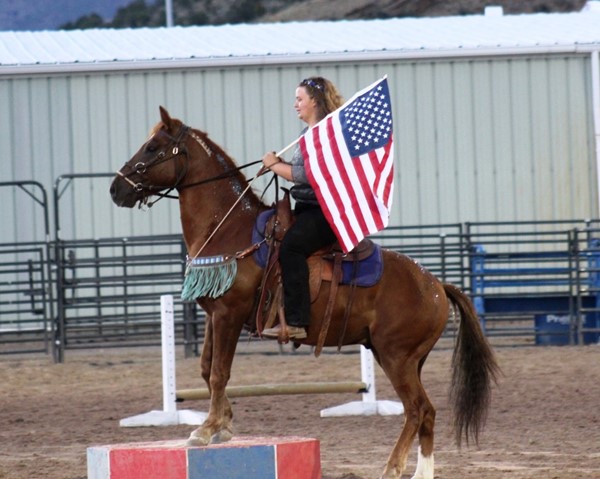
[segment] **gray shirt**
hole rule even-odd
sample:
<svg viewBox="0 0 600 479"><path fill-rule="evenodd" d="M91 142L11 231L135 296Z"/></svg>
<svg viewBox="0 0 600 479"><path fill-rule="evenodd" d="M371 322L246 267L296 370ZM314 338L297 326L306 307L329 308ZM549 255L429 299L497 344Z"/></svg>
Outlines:
<svg viewBox="0 0 600 479"><path fill-rule="evenodd" d="M297 201L312 204L318 204L315 192L308 179L306 172L304 158L299 146L296 146L291 159L290 163L292 166L292 181L294 184L290 191L293 198ZM304 134L306 129L301 132Z"/></svg>

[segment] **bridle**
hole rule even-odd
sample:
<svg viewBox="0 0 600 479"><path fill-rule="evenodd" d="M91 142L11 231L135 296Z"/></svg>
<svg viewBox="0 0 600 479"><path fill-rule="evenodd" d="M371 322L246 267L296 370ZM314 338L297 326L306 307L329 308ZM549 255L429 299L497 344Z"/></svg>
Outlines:
<svg viewBox="0 0 600 479"><path fill-rule="evenodd" d="M145 206L150 207L163 198L178 199L178 196L171 195L172 190L180 190L231 177L244 168L257 164L261 160L234 168L215 176L193 183L181 184L188 171L189 159L188 151L184 144L186 136L192 137L204 150L209 158L214 154L205 140L199 136L187 125L182 125L176 137L170 135L163 130L158 131L169 138L169 143L148 162L137 162L134 166L124 165L132 170L125 174L120 170L116 173L132 187L134 191L141 196L140 207ZM149 169L168 161L175 159L181 155L185 155L185 162L182 168L177 173L175 181L172 185L155 185L144 183L145 175ZM136 174L143 180L135 182L129 177ZM159 196L155 201L148 201L151 195ZM168 190L162 194L162 190Z"/></svg>
<svg viewBox="0 0 600 479"><path fill-rule="evenodd" d="M161 130L160 133L167 135L170 140L166 147L158 152L155 157L148 162L137 162L134 166L124 165L132 170L125 174L120 170L116 173L132 187L135 192L141 195L140 206L144 204L151 206L159 200L165 197L169 197L171 192L180 185L187 172L189 159L185 145L181 144L191 128L185 125L181 127L176 138ZM185 155L185 163L183 167L177 174L176 180L173 185L154 185L144 183L145 175L149 169L176 158L181 155ZM155 194L160 197L154 202L148 202L149 195ZM143 180L136 183L129 177L136 174ZM160 193L166 189L166 193Z"/></svg>
<svg viewBox="0 0 600 479"><path fill-rule="evenodd" d="M117 174L133 188L135 192L142 195L139 207L143 205L150 207L162 198L170 198L177 199L178 197L169 194L175 189L180 190L196 186L233 176L242 169L263 162L259 160L239 167L233 168L218 175L194 183L180 184L187 173L189 160L188 152L183 143L186 136L190 135L205 151L209 158L214 154L205 140L199 136L188 126L183 124L176 138L161 130L160 133L168 136L170 141L153 159L146 163L138 162L132 167L132 171L126 174L119 170ZM151 168L164 162L176 158L181 155L185 155L185 164L181 171L177 173L176 179L173 185L159 186L132 181L129 176L136 174L143 178L145 173ZM264 166L256 176L249 180L247 186L211 233L197 252L192 258L192 262L197 258L247 192L249 191L254 181L265 171ZM260 245L256 244L235 256L240 259ZM152 193L160 197L156 200L151 202L147 200ZM161 193L163 189L167 189L167 193Z"/></svg>

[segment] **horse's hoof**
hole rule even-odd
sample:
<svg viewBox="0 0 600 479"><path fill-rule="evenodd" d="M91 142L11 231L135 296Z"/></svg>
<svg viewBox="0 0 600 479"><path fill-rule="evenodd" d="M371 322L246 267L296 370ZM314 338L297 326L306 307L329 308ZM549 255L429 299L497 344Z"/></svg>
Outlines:
<svg viewBox="0 0 600 479"><path fill-rule="evenodd" d="M194 432L192 432L190 436L186 442L186 446L197 447L201 447L209 445L209 441L199 435L195 434L195 430Z"/></svg>
<svg viewBox="0 0 600 479"><path fill-rule="evenodd" d="M205 441L200 438L190 438L186 441L185 445L189 447L203 447L208 445Z"/></svg>
<svg viewBox="0 0 600 479"><path fill-rule="evenodd" d="M227 442L231 440L233 436L232 432L228 430L220 430L212 436L210 440L210 444L218 444Z"/></svg>
<svg viewBox="0 0 600 479"><path fill-rule="evenodd" d="M401 477L401 473L394 468L392 469L386 469L380 477L380 479L400 479Z"/></svg>

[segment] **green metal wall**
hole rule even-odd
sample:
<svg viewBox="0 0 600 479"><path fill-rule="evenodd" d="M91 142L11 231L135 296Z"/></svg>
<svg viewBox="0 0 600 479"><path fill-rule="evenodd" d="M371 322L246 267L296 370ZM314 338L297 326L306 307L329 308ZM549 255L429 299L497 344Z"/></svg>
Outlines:
<svg viewBox="0 0 600 479"><path fill-rule="evenodd" d="M32 180L42 182L51 196L56 178L62 174L117 171L144 141L151 127L159 120L159 104L190 125L206 131L241 164L259 159L265 151L281 149L295 139L302 126L293 110L294 88L304 77L318 73L335 81L346 98L387 73L391 90L395 127L396 185L391 225L405 225L476 221L545 220L594 217L598 215L591 101L590 55L533 56L418 60L375 63L306 64L278 66L235 66L227 68L6 77L0 72L0 149L3 181ZM148 212L128 211L113 206L108 193L109 179L77 180L62 192L61 237L68 239L172 233L180 231L177 201L162 200ZM1 243L37 239L33 207L19 190L0 188ZM246 173L251 177L259 167Z"/></svg>

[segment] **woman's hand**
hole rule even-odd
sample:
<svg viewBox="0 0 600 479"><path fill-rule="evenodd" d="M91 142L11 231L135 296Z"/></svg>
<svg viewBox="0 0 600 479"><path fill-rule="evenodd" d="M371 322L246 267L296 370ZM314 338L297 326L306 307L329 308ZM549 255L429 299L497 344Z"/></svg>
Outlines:
<svg viewBox="0 0 600 479"><path fill-rule="evenodd" d="M265 168L269 169L274 165L280 162L282 160L281 159L277 157L275 152L268 152L263 156L262 161Z"/></svg>
<svg viewBox="0 0 600 479"><path fill-rule="evenodd" d="M277 156L275 152L269 152L264 155L262 159L263 167L262 174L266 173L267 170L269 170L275 174L289 181L292 181L292 166L289 164L283 161Z"/></svg>

